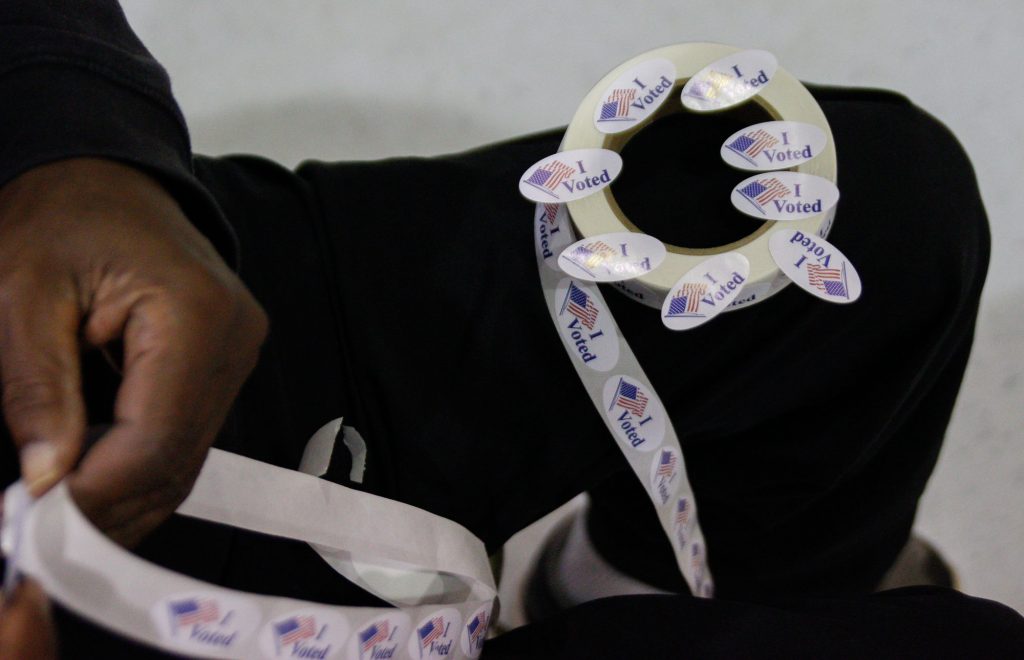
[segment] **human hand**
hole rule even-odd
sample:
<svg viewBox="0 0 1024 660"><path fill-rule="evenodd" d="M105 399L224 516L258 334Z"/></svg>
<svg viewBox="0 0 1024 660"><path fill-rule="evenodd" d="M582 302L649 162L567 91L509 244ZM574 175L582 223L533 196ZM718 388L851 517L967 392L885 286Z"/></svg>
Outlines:
<svg viewBox="0 0 1024 660"><path fill-rule="evenodd" d="M57 657L57 650L49 604L42 589L31 579L24 579L6 600L0 606L0 656L6 660L45 660Z"/></svg>
<svg viewBox="0 0 1024 660"><path fill-rule="evenodd" d="M87 517L116 542L131 546L168 516L187 495L235 396L255 363L267 329L266 316L253 297L183 214L175 201L156 181L131 167L111 161L81 158L56 162L27 171L0 189L0 384L4 417L19 452L23 479L36 497L67 475L72 496ZM113 426L80 461L87 415L81 389L80 350L123 341L123 377L115 399Z"/></svg>

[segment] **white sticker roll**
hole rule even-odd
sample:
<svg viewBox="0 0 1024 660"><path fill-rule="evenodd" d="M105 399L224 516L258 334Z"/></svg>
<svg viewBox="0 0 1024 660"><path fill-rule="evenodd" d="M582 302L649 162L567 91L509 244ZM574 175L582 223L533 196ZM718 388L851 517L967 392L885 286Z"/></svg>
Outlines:
<svg viewBox="0 0 1024 660"><path fill-rule="evenodd" d="M694 248L668 244L666 259L660 267L636 279L619 283L615 286L649 307L660 309L671 288L686 273L714 254L738 252L748 259L750 268L745 294L736 299L734 308L762 301L790 284L771 258L768 246L772 225L768 223L747 236L728 244L710 248ZM665 47L642 54L617 67L595 85L581 103L566 132L561 148L565 151L592 147L619 151L625 143L625 134L611 135L601 132L594 124L594 113L604 94L615 81L644 62L655 59L666 59L675 65L678 86L714 62L743 51L730 46L707 43L691 43ZM768 77L772 83L762 87L752 101L779 120L804 123L818 127L826 137L825 145L813 160L796 165L795 171L818 176L835 183L837 174L834 142L826 119L818 104L805 87L781 66ZM580 239L611 233L640 230L620 209L609 187L596 194L567 203L572 225ZM790 222L792 227L810 235L827 231L835 209ZM708 155L709 163L715 163L713 153ZM641 162L630 167L644 167ZM668 107L663 105L658 115Z"/></svg>

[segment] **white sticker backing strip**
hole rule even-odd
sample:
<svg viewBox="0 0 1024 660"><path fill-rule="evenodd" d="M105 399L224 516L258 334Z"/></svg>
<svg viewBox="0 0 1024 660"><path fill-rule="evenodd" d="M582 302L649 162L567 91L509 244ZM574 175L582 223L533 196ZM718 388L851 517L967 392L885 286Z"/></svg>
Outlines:
<svg viewBox="0 0 1024 660"><path fill-rule="evenodd" d="M377 650L379 658L404 648L440 657L471 657L457 641L463 631L462 622L494 606L496 591L481 542L455 523L401 503L369 495L305 475L212 449L192 493L179 512L208 520L296 540L305 540L336 555L372 558L373 563L453 576L468 595L464 601L442 606L428 602L400 609L340 607L224 589L150 564L115 545L88 522L73 503L63 482L29 507L18 530L10 516L4 515L4 536L21 536L16 569L37 579L50 596L78 614L128 637L174 653L216 658L338 657ZM426 624L444 618L443 634ZM410 619L421 623L415 630L407 623ZM338 570L339 561L328 561Z"/></svg>
<svg viewBox="0 0 1024 660"><path fill-rule="evenodd" d="M576 242L570 218L563 227L557 211L552 209L553 224L548 222L549 212L540 203L533 212L537 230L535 243L539 274L551 317L558 330L571 361L584 387L633 471L646 486L667 537L676 538L674 498L678 492L692 502L693 498L678 437L664 409L632 351L616 324L599 289L577 278L567 276L551 268L551 257L544 241L539 239L542 225L559 225L560 241ZM693 547L702 547L703 537L697 520L695 507L691 504L688 514L692 519L685 545L677 547L676 558L681 573L694 594L710 597L714 591L704 551L694 554ZM666 450L672 458L662 467L652 466L652 458L657 462ZM644 235L632 234L631 240Z"/></svg>

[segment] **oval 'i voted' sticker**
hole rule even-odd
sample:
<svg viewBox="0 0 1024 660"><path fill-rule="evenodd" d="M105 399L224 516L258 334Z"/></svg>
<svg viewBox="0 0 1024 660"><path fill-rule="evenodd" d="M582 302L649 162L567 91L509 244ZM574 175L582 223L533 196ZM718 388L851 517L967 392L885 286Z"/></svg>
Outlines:
<svg viewBox="0 0 1024 660"><path fill-rule="evenodd" d="M460 637L462 621L459 612L453 608L445 608L435 612L423 619L414 627L412 635L409 640L407 649L409 657L434 660L449 657L454 655L456 639Z"/></svg>
<svg viewBox="0 0 1024 660"><path fill-rule="evenodd" d="M665 326L673 330L687 330L706 323L730 306L743 289L749 275L749 261L744 255L734 252L712 256L683 275L670 290L662 306L662 321Z"/></svg>
<svg viewBox="0 0 1024 660"><path fill-rule="evenodd" d="M616 325L603 300L594 289L572 278L563 278L556 287L552 301L559 331L571 355L575 355L574 359L593 370L603 372L609 371L617 364L619 357L619 338Z"/></svg>
<svg viewBox="0 0 1024 660"><path fill-rule="evenodd" d="M769 250L776 264L799 287L824 300L836 303L849 303L858 299L862 290L861 280L856 269L841 251L819 236L792 229L782 229L773 233L769 240Z"/></svg>
<svg viewBox="0 0 1024 660"><path fill-rule="evenodd" d="M755 175L744 180L734 187L730 200L735 208L744 214L763 220L787 221L804 219L827 212L835 206L839 199L839 190L832 182L825 178L803 173L783 171Z"/></svg>
<svg viewBox="0 0 1024 660"><path fill-rule="evenodd" d="M681 482L680 475L682 461L680 452L673 447L665 446L660 449L653 458L650 471L650 484L652 497L663 505L667 504L678 489Z"/></svg>
<svg viewBox="0 0 1024 660"><path fill-rule="evenodd" d="M772 121L753 125L736 132L723 143L720 151L722 159L728 164L738 169L754 171L765 171L785 169L797 166L810 161L824 150L828 140L823 130L811 124L791 121Z"/></svg>
<svg viewBox="0 0 1024 660"><path fill-rule="evenodd" d="M258 643L265 657L327 658L336 656L349 634L348 623L344 617L327 607L297 611L270 620L259 633Z"/></svg>
<svg viewBox="0 0 1024 660"><path fill-rule="evenodd" d="M683 86L680 100L687 109L698 112L708 112L720 110L745 102L757 94L770 83L778 68L777 60L771 52L760 50L743 50L727 56L712 63L697 73Z"/></svg>
<svg viewBox="0 0 1024 660"><path fill-rule="evenodd" d="M655 393L648 385L625 375L614 375L607 380L603 388L603 398L606 416L617 438L630 449L648 453L656 449L663 443L666 426L666 416L663 406Z"/></svg>
<svg viewBox="0 0 1024 660"><path fill-rule="evenodd" d="M463 626L464 630L461 639L461 647L464 654L471 659L477 658L482 652L487 633L491 625L492 609L491 603L480 607L468 618L467 623Z"/></svg>
<svg viewBox="0 0 1024 660"><path fill-rule="evenodd" d="M407 615L399 610L392 610L367 620L357 627L348 644L348 654L345 660L364 660L370 658L397 658L401 657L399 646L409 638L412 624Z"/></svg>
<svg viewBox="0 0 1024 660"><path fill-rule="evenodd" d="M564 249L558 258L558 265L566 273L576 278L597 282L614 282L637 278L657 268L666 258L666 248L661 241L649 235L632 232L616 232L598 235L580 240Z"/></svg>
<svg viewBox="0 0 1024 660"><path fill-rule="evenodd" d="M537 254L548 268L555 271L560 271L557 261L560 254L565 247L577 240L570 223L567 209L564 204L552 203L545 203L536 205L534 226L535 232L535 245Z"/></svg>
<svg viewBox="0 0 1024 660"><path fill-rule="evenodd" d="M633 128L655 112L668 97L675 83L676 69L674 64L666 59L657 58L645 61L629 69L616 79L603 93L594 111L594 125L601 133L612 134L619 133Z"/></svg>
<svg viewBox="0 0 1024 660"><path fill-rule="evenodd" d="M605 149L592 148L560 152L542 159L526 170L519 182L519 192L529 200L540 203L551 202L563 203L584 198L601 190L611 184L622 171L622 160L618 153Z"/></svg>

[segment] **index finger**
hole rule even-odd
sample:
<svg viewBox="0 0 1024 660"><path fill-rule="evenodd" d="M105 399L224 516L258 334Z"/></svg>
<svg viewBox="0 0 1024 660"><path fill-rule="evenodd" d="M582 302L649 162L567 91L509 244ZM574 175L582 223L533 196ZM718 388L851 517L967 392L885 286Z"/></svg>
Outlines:
<svg viewBox="0 0 1024 660"><path fill-rule="evenodd" d="M69 482L76 501L93 522L118 542L131 544L162 521L187 494L230 405L247 371L233 355L235 312L215 309L216 305L232 305L222 299L179 301L172 294L158 293L139 299L131 310L124 331L124 377L116 397L114 427L88 452Z"/></svg>

